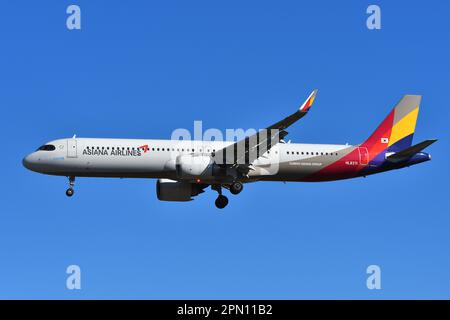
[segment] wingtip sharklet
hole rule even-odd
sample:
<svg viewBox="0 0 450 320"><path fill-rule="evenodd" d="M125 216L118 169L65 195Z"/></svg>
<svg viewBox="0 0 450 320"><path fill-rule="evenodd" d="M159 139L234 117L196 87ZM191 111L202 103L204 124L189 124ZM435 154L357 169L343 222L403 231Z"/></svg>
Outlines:
<svg viewBox="0 0 450 320"><path fill-rule="evenodd" d="M302 112L306 112L309 110L313 103L317 94L318 90L319 89L316 89L312 91L312 92L303 104L300 106L299 111Z"/></svg>

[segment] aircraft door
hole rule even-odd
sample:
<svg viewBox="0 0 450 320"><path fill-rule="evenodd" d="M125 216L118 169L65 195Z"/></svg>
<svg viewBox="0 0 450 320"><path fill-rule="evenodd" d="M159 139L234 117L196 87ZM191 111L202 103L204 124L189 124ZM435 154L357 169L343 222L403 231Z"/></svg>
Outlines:
<svg viewBox="0 0 450 320"><path fill-rule="evenodd" d="M360 164L363 165L367 165L369 161L369 153L367 148L365 147L358 147L359 152Z"/></svg>
<svg viewBox="0 0 450 320"><path fill-rule="evenodd" d="M77 140L74 138L67 140L67 157L70 158L76 158L77 156Z"/></svg>

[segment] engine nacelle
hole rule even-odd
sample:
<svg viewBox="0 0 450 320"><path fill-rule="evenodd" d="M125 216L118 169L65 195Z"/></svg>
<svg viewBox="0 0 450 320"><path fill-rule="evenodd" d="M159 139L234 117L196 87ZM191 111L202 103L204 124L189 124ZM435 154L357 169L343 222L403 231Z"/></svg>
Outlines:
<svg viewBox="0 0 450 320"><path fill-rule="evenodd" d="M197 195L204 190L198 185L192 183L181 181L176 181L168 179L158 179L156 188L157 194L157 198L162 201L188 201L192 200L192 197Z"/></svg>
<svg viewBox="0 0 450 320"><path fill-rule="evenodd" d="M178 177L182 179L190 179L200 177L209 177L213 176L213 169L215 165L210 156L206 155L182 155L177 158L176 169Z"/></svg>

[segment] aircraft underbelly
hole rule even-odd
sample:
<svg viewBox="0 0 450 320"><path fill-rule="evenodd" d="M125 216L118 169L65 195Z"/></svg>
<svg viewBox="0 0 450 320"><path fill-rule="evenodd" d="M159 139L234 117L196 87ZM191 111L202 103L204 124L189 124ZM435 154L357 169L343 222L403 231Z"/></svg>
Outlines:
<svg viewBox="0 0 450 320"><path fill-rule="evenodd" d="M261 175L262 180L273 181L301 181L306 177L318 171L324 167L324 164L320 162L298 161L291 161L287 162L279 163L277 171L272 168L271 172L257 168L257 175Z"/></svg>

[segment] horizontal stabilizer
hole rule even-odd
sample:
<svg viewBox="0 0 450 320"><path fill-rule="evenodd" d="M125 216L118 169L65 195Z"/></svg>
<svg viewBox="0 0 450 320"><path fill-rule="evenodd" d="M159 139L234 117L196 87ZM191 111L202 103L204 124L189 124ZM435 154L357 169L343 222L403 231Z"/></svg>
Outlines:
<svg viewBox="0 0 450 320"><path fill-rule="evenodd" d="M397 163L402 162L407 160L430 145L437 141L437 139L429 139L431 140L426 140L422 142L410 147L403 150L395 153L387 157L387 160L393 163Z"/></svg>

